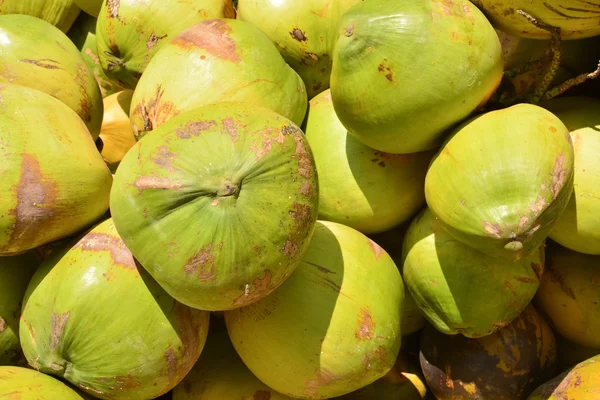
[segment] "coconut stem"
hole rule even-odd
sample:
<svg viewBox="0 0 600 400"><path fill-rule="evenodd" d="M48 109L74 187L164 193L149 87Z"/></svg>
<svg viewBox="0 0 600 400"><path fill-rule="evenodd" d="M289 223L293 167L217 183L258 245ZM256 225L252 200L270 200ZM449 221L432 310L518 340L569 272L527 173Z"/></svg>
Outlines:
<svg viewBox="0 0 600 400"><path fill-rule="evenodd" d="M550 62L546 70L541 79L537 84L535 89L529 100L531 103L536 104L543 98L548 89L560 66L561 56L560 46L561 40L561 33L560 28L549 25L527 13L523 10L519 9L517 13L525 18L535 26L540 29L548 31L551 35L550 43L546 52L546 57L542 60L550 59Z"/></svg>
<svg viewBox="0 0 600 400"><path fill-rule="evenodd" d="M584 82L589 79L594 79L600 77L600 60L598 66L596 70L590 73L583 73L560 84L547 91L543 96L543 100L548 100L560 95L569 89Z"/></svg>
<svg viewBox="0 0 600 400"><path fill-rule="evenodd" d="M544 56L542 58L524 63L514 68L505 71L504 76L509 79L514 78L522 74L530 71L542 69L550 61L550 57Z"/></svg>

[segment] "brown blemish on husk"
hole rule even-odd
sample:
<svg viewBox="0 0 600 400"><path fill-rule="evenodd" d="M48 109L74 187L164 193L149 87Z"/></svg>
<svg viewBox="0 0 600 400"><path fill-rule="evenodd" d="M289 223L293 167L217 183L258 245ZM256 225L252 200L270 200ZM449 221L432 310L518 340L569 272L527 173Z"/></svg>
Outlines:
<svg viewBox="0 0 600 400"><path fill-rule="evenodd" d="M190 51L196 47L204 50L208 53L218 58L236 63L239 63L241 59L237 53L236 44L234 40L229 37L231 29L224 20L207 20L192 26L177 36L171 43L184 49Z"/></svg>
<svg viewBox="0 0 600 400"><path fill-rule="evenodd" d="M301 204L295 201L294 201L292 205L292 210L289 211L289 213L294 219L297 230L302 231L308 228L312 222L312 216L311 207L307 205Z"/></svg>
<svg viewBox="0 0 600 400"><path fill-rule="evenodd" d="M291 157L298 161L298 174L307 179L311 177L312 173L312 165L309 153L307 152L305 143L303 138L299 132L293 135L296 146L294 155Z"/></svg>
<svg viewBox="0 0 600 400"><path fill-rule="evenodd" d="M134 187L138 189L138 194L141 194L143 191L151 189L166 190L176 190L181 189L182 185L178 183L170 181L168 178L164 178L152 176L138 176L133 184Z"/></svg>
<svg viewBox="0 0 600 400"><path fill-rule="evenodd" d="M109 17L112 18L119 18L119 13L118 15L120 4L120 0L106 0L106 4Z"/></svg>
<svg viewBox="0 0 600 400"><path fill-rule="evenodd" d="M201 344L200 335L203 330L204 320L198 316L204 311L195 310L174 300L173 311L175 322L174 326L181 341L183 347L179 350L180 354L177 366L177 373L167 386L171 388L177 384L192 367L196 363Z"/></svg>
<svg viewBox="0 0 600 400"><path fill-rule="evenodd" d="M158 43L158 41L167 37L167 34L166 34L162 36L157 36L153 31L150 36L146 42L146 46L149 53Z"/></svg>
<svg viewBox="0 0 600 400"><path fill-rule="evenodd" d="M77 82L78 89L81 95L78 114L84 122L89 123L92 119L92 112L93 102L91 97L87 88L87 84L89 79L89 75L86 63L82 62L77 65L77 69L75 79L76 84Z"/></svg>
<svg viewBox="0 0 600 400"><path fill-rule="evenodd" d="M273 147L273 143L283 144L285 140L285 136L283 131L278 130L271 128L266 128L264 132L261 134L262 138L261 145L254 145L250 146L250 150L253 151L257 158L259 160L267 154L271 152Z"/></svg>
<svg viewBox="0 0 600 400"><path fill-rule="evenodd" d="M507 288L511 291L514 296L517 296L517 293L515 289L511 283L507 280L505 280L504 283Z"/></svg>
<svg viewBox="0 0 600 400"><path fill-rule="evenodd" d="M565 157L562 153L555 159L554 171L552 177L551 190L554 200L557 197L565 182L567 178L567 171L564 167L565 161Z"/></svg>
<svg viewBox="0 0 600 400"><path fill-rule="evenodd" d="M54 216L55 212L53 208L57 195L58 191L56 183L42 174L40 165L36 157L26 153L22 153L21 171L20 180L16 187L16 197L17 203L16 208L9 212L15 219L10 240L11 244L14 240L31 241L38 233L36 229L31 229L32 227L39 226L50 220Z"/></svg>
<svg viewBox="0 0 600 400"><path fill-rule="evenodd" d="M233 118L229 117L222 120L222 124L224 133L225 133L231 137L232 142L236 142L238 139L238 132L237 127Z"/></svg>
<svg viewBox="0 0 600 400"><path fill-rule="evenodd" d="M389 82L393 82L393 72L391 68L387 63L388 63L387 59L383 59L383 61L379 64L378 68L378 72L382 73Z"/></svg>
<svg viewBox="0 0 600 400"><path fill-rule="evenodd" d="M132 254L120 237L102 233L90 232L81 239L74 247L82 250L95 252L106 251L110 252L110 256L114 263L124 267L127 269L135 270L136 268L135 260Z"/></svg>
<svg viewBox="0 0 600 400"><path fill-rule="evenodd" d="M537 200L535 203L531 203L530 206L530 210L535 213L539 213L546 207L547 203L545 199L543 198L541 194L538 194Z"/></svg>
<svg viewBox="0 0 600 400"><path fill-rule="evenodd" d="M529 223L529 218L526 216L522 216L519 221L519 227L518 225L519 230L523 230L527 225L528 221Z"/></svg>
<svg viewBox="0 0 600 400"><path fill-rule="evenodd" d="M313 188L311 183L307 181L301 185L301 186L298 192L307 198L311 198L313 193Z"/></svg>
<svg viewBox="0 0 600 400"><path fill-rule="evenodd" d="M184 267L185 273L189 275L196 274L199 280L204 281L211 281L215 279L215 261L212 252L214 245L210 244L205 247L201 248L196 254L188 260Z"/></svg>
<svg viewBox="0 0 600 400"><path fill-rule="evenodd" d="M375 323L369 310L364 308L362 308L359 312L358 320L359 328L355 333L355 338L363 340L372 340L372 334L375 328Z"/></svg>
<svg viewBox="0 0 600 400"><path fill-rule="evenodd" d="M139 114L144 124L142 132L147 132L152 130L180 113L180 112L172 102L161 100L164 94L164 90L161 85L157 85L154 97L147 102L143 101L136 105L133 114ZM140 132L139 128L134 124L134 134L138 137Z"/></svg>
<svg viewBox="0 0 600 400"><path fill-rule="evenodd" d="M559 285L562 291L570 298L574 300L576 299L574 291L567 284L564 279L564 278L560 272L552 267L551 265L547 265L545 274L549 277L551 281Z"/></svg>
<svg viewBox="0 0 600 400"><path fill-rule="evenodd" d="M156 156L152 158L152 161L158 166L169 171L175 171L172 164L174 160L178 155L169 151L167 145L162 145L157 148Z"/></svg>
<svg viewBox="0 0 600 400"><path fill-rule="evenodd" d="M304 32L298 28L294 28L290 33L290 36L295 40L299 42L304 42L308 39L307 38Z"/></svg>
<svg viewBox="0 0 600 400"><path fill-rule="evenodd" d="M115 386L121 390L134 389L141 387L141 383L139 378L131 375L126 375L124 376L118 376L107 378L98 378L99 381L105 384L110 387ZM107 393L103 391L97 391L99 392L94 391L95 393L102 394L106 395Z"/></svg>
<svg viewBox="0 0 600 400"><path fill-rule="evenodd" d="M173 381L173 380L177 379L177 363L176 356L175 352L171 346L170 345L165 353L165 359L167 363L167 371L169 379L169 381Z"/></svg>
<svg viewBox="0 0 600 400"><path fill-rule="evenodd" d="M502 231L501 230L500 226L497 224L493 224L485 220L484 224L484 228L487 233L492 236L496 238L501 238Z"/></svg>
<svg viewBox="0 0 600 400"><path fill-rule="evenodd" d="M5 320L1 317L0 318L0 333L4 332L7 326L7 324Z"/></svg>
<svg viewBox="0 0 600 400"><path fill-rule="evenodd" d="M379 260L379 258L383 252L384 251L382 247L377 244L377 243L370 239L368 239L368 243L371 250L374 254L377 261Z"/></svg>
<svg viewBox="0 0 600 400"><path fill-rule="evenodd" d="M332 383L340 379L336 374L329 370L324 368L320 368L317 372L316 377L313 379L306 381L305 386L305 391L311 396L315 396L319 394L322 387L327 387Z"/></svg>
<svg viewBox="0 0 600 400"><path fill-rule="evenodd" d="M521 282L526 283L537 283L538 281L538 280L533 278L527 277L515 277L514 279Z"/></svg>
<svg viewBox="0 0 600 400"><path fill-rule="evenodd" d="M29 59L22 59L18 62L22 62L37 66L42 68L49 69L61 69L61 67L57 65L53 65L56 64L60 64L59 62L51 59L41 59L37 60Z"/></svg>
<svg viewBox="0 0 600 400"><path fill-rule="evenodd" d="M176 129L176 136L182 139L187 139L193 136L195 137L199 136L201 132L208 130L213 126L216 126L216 122L212 120L210 121L191 121L187 123L187 124Z"/></svg>
<svg viewBox="0 0 600 400"><path fill-rule="evenodd" d="M536 275L539 281L540 280L542 279L543 271L543 267L541 264L532 262L530 265Z"/></svg>
<svg viewBox="0 0 600 400"><path fill-rule="evenodd" d="M266 390L258 390L258 391L254 393L252 400L270 400L271 398L271 392Z"/></svg>
<svg viewBox="0 0 600 400"><path fill-rule="evenodd" d="M298 253L299 252L299 248L297 244L291 240L287 239L284 245L282 252L285 255L290 257L291 258L295 257Z"/></svg>
<svg viewBox="0 0 600 400"><path fill-rule="evenodd" d="M266 296L271 290L270 285L273 275L271 271L267 269L263 278L258 278L253 281L253 288L251 291L248 284L244 291L246 292L234 300L233 305L235 306L246 305L254 302Z"/></svg>
<svg viewBox="0 0 600 400"><path fill-rule="evenodd" d="M51 351L55 351L59 345L61 341L64 330L67 322L71 312L57 313L53 312L51 318L51 330L50 341L49 346Z"/></svg>

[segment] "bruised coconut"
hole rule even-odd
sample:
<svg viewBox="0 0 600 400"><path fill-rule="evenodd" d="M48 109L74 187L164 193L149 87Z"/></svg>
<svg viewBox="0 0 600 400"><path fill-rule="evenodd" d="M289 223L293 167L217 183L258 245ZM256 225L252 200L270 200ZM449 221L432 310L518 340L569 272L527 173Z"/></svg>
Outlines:
<svg viewBox="0 0 600 400"><path fill-rule="evenodd" d="M553 0L538 1L524 0L473 0L474 4L482 10L494 26L503 31L516 36L535 39L550 39L551 35L549 31L536 27L518 11L523 11L540 21L551 26L559 28L562 39L568 40L573 39L580 39L600 35L600 0L577 1Z"/></svg>
<svg viewBox="0 0 600 400"><path fill-rule="evenodd" d="M0 365L14 365L21 364L22 355L21 348L19 341L19 319L21 312L22 300L29 281L39 263L40 259L33 254L30 253L11 257L0 257Z"/></svg>
<svg viewBox="0 0 600 400"><path fill-rule="evenodd" d="M197 24L187 29L164 45L160 53L152 60L134 92L131 111L131 120L135 135L141 137L178 114L203 105L225 101L244 102L268 108L291 120L298 125L302 123L306 112L307 100L304 83L295 71L286 63L269 37L257 27L245 21L226 19L214 19Z"/></svg>
<svg viewBox="0 0 600 400"><path fill-rule="evenodd" d="M257 26L271 38L281 53L286 62L297 72L304 81L309 100L329 87L332 62L331 57L338 33L337 28L339 20L344 12L362 0L312 0L304 1L284 0L239 0L237 8L237 18L252 23Z"/></svg>
<svg viewBox="0 0 600 400"><path fill-rule="evenodd" d="M27 368L8 366L0 366L0 398L5 398L8 400L82 400L85 399L63 383L56 379L40 372Z"/></svg>
<svg viewBox="0 0 600 400"><path fill-rule="evenodd" d="M98 138L103 112L102 97L94 76L76 47L65 34L45 21L26 15L2 15L0 19L0 36L4 38L0 42L0 83L10 83L33 88L44 92L56 98L67 105L79 115L94 138Z"/></svg>
<svg viewBox="0 0 600 400"><path fill-rule="evenodd" d="M600 355L596 355L578 364L571 369L564 372L556 377L541 385L531 393L527 400L566 400L570 399L577 400L596 400L598 397L598 377L600 374Z"/></svg>
<svg viewBox="0 0 600 400"><path fill-rule="evenodd" d="M329 89L311 100L305 133L314 154L319 176L319 218L344 224L354 228L366 234L379 233L390 229L409 219L425 204L424 189L425 175L433 152L401 155L389 154L367 147L351 135L339 120L334 110Z"/></svg>
<svg viewBox="0 0 600 400"><path fill-rule="evenodd" d="M413 221L404 239L403 276L406 285L422 312L434 327L445 334L461 334L467 337L475 338L488 335L511 323L525 308L533 298L539 286L543 270L544 258L543 246L529 257L522 260L513 262L498 258L491 257L456 240L444 230L429 209L424 209Z"/></svg>
<svg viewBox="0 0 600 400"><path fill-rule="evenodd" d="M331 92L334 106L340 120L350 133L366 145L378 150L391 153L412 153L434 149L440 145L445 131L485 104L501 82L503 70L502 51L497 34L483 14L467 0L442 1L438 0L409 1L368 0L353 7L341 17L338 29L338 38L333 55L333 64L331 78Z"/></svg>
<svg viewBox="0 0 600 400"><path fill-rule="evenodd" d="M172 119L142 139L127 153L116 172L114 189L111 193L111 211L120 234L138 260L173 297L190 306L211 311L237 308L258 300L275 290L295 269L307 247L317 218L318 192L316 169L310 148L302 131L289 120L270 110L248 104L224 102L197 108Z"/></svg>
<svg viewBox="0 0 600 400"><path fill-rule="evenodd" d="M129 90L125 90L106 97L103 101L105 110L99 139L101 142L101 153L102 157L111 171L115 172L120 162L129 150L136 142L131 126L129 116L129 111L133 92Z"/></svg>
<svg viewBox="0 0 600 400"><path fill-rule="evenodd" d="M552 321L555 330L568 339L579 344L600 349L600 337L598 333L600 326L600 256L595 256L578 253L552 243L547 250L548 264L535 300L538 308L546 313Z"/></svg>
<svg viewBox="0 0 600 400"><path fill-rule="evenodd" d="M191 369L202 351L208 331L209 313L184 306L171 298L136 262L117 233L112 221L108 219L95 227L73 244L54 254L42 264L34 276L26 292L20 326L21 342L25 356L32 367L48 374L59 376L96 398L139 400L158 397L175 387Z"/></svg>
<svg viewBox="0 0 600 400"><path fill-rule="evenodd" d="M56 99L44 93L27 87L0 83L0 126L2 130L0 145L1 167L0 196L0 256L18 254L75 233L90 225L107 211L112 180L111 174L100 156L86 127L74 111Z"/></svg>
<svg viewBox="0 0 600 400"><path fill-rule="evenodd" d="M198 362L186 377L173 391L173 400L212 400L235 399L262 400L293 400L289 397L278 393L261 382L246 366L242 361L232 345L226 330L213 331L213 324L205 347Z"/></svg>
<svg viewBox="0 0 600 400"><path fill-rule="evenodd" d="M427 174L425 184L425 195L429 208L439 219L441 226L456 239L491 256L514 260L522 260L530 256L540 247L555 223L565 210L573 189L574 161L573 145L567 128L555 115L540 107L529 104L518 104L509 108L490 112L468 120L453 130L443 146L433 160Z"/></svg>
<svg viewBox="0 0 600 400"><path fill-rule="evenodd" d="M564 212L558 220L550 233L550 237L560 244L577 252L595 255L600 255L600 109L600 100L588 97L566 97L553 99L541 105L556 114L570 131L574 149L574 191Z"/></svg>
<svg viewBox="0 0 600 400"><path fill-rule="evenodd" d="M226 17L234 17L235 14L231 0L160 1L118 0L106 0L103 4L98 16L98 22L96 31L97 51L102 68L110 78L118 82L125 88L134 89L147 66L150 61L164 45L182 31L194 24L208 19Z"/></svg>
<svg viewBox="0 0 600 400"><path fill-rule="evenodd" d="M67 32L73 24L80 13L80 10L73 0L4 0L0 2L0 15L7 14L20 14L29 15L43 20L55 26L63 32Z"/></svg>
<svg viewBox="0 0 600 400"><path fill-rule="evenodd" d="M476 339L470 339L460 335L445 335L429 325L425 328L421 341L420 361L428 387L438 400L468 399L479 400L489 399L500 400L524 400L535 387L556 374L556 344L554 336L549 326L535 310L532 306L528 306L518 318L506 327L490 335Z"/></svg>
<svg viewBox="0 0 600 400"><path fill-rule="evenodd" d="M295 398L324 399L345 394L365 386L386 375L395 363L401 344L400 325L404 290L401 276L391 257L380 247L361 233L349 227L331 222L319 221L308 250L297 270L272 294L249 306L225 312L225 322L234 347L250 370L264 383L281 393Z"/></svg>

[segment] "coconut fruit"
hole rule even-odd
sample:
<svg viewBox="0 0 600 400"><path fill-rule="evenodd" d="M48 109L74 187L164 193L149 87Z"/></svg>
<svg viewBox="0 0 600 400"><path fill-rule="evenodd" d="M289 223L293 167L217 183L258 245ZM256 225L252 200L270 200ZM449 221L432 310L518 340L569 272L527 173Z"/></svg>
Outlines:
<svg viewBox="0 0 600 400"><path fill-rule="evenodd" d="M400 325L404 290L401 276L391 257L380 247L361 233L347 226L331 222L319 221L308 250L297 270L272 294L249 306L225 312L225 322L234 347L248 368L264 383L281 393L294 398L325 399L346 394L361 388L386 375L394 365L400 349L401 335Z"/></svg>
<svg viewBox="0 0 600 400"><path fill-rule="evenodd" d="M208 330L209 312L188 308L171 298L136 262L117 233L112 220L108 219L95 227L73 244L54 254L42 264L33 277L25 295L20 326L20 340L25 355L31 366L42 372L63 378L87 393L101 399L141 400L155 398L169 391L179 383L195 364L204 346Z"/></svg>
<svg viewBox="0 0 600 400"><path fill-rule="evenodd" d="M511 260L521 260L530 256L540 247L555 223L565 210L573 190L574 158L573 146L568 130L558 117L541 107L530 104L518 104L511 107L491 112L469 119L454 129L432 162L427 174L425 184L425 194L428 205L445 230L458 240L493 257L501 257Z"/></svg>

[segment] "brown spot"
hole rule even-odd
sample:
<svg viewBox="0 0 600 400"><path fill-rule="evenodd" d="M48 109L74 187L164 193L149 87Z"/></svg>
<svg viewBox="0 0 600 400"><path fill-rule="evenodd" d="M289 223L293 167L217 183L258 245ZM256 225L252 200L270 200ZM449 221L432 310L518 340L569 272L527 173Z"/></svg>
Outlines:
<svg viewBox="0 0 600 400"><path fill-rule="evenodd" d="M388 60L384 59L379 65L378 67L378 71L384 75L388 81L392 82L393 80L393 72L391 68L387 64Z"/></svg>
<svg viewBox="0 0 600 400"><path fill-rule="evenodd" d="M150 36L146 42L146 45L149 52L158 44L158 41L167 37L167 34L166 34L162 36L157 36L153 31Z"/></svg>
<svg viewBox="0 0 600 400"><path fill-rule="evenodd" d="M79 104L79 109L77 112L78 114L84 122L89 123L92 119L92 107L93 101L89 92L88 87L90 79L87 66L83 61L77 65L77 69L75 79L81 96Z"/></svg>
<svg viewBox="0 0 600 400"><path fill-rule="evenodd" d="M94 64L99 65L100 63L100 61L98 57L93 51L92 49L88 48L87 47L84 51L87 56L91 59Z"/></svg>
<svg viewBox="0 0 600 400"><path fill-rule="evenodd" d="M61 69L61 67L56 65L50 64L52 63L56 64L60 64L59 62L54 60L48 59L41 59L37 60L29 59L22 59L18 61L34 65L42 68L49 69Z"/></svg>
<svg viewBox="0 0 600 400"><path fill-rule="evenodd" d="M485 222L484 223L484 228L487 233L492 236L497 238L501 238L502 231L501 230L500 226L497 224L493 224L487 221Z"/></svg>
<svg viewBox="0 0 600 400"><path fill-rule="evenodd" d="M49 346L50 346L51 351L55 351L59 345L61 341L65 326L70 315L70 312L61 313L57 314L58 313L53 312L51 318L51 333Z"/></svg>
<svg viewBox="0 0 600 400"><path fill-rule="evenodd" d="M282 252L283 254L288 256L292 258L296 256L298 254L299 248L297 244L292 241L288 239L285 243Z"/></svg>
<svg viewBox="0 0 600 400"><path fill-rule="evenodd" d="M519 227L518 225L519 230L523 230L526 226L529 221L529 218L526 216L522 216L519 221Z"/></svg>
<svg viewBox="0 0 600 400"><path fill-rule="evenodd" d="M74 247L86 251L99 252L106 251L110 252L110 257L116 265L124 266L128 269L135 270L136 266L135 260L132 254L120 237L116 235L114 236L104 233L90 232L81 239Z"/></svg>
<svg viewBox="0 0 600 400"><path fill-rule="evenodd" d="M258 391L254 393L253 398L252 400L270 400L271 398L271 392L266 390L258 390Z"/></svg>
<svg viewBox="0 0 600 400"><path fill-rule="evenodd" d="M375 326L375 322L372 317L371 313L366 309L362 308L359 312L358 322L359 326L359 330L355 332L355 337L359 339L366 340L371 340L372 336Z"/></svg>
<svg viewBox="0 0 600 400"><path fill-rule="evenodd" d="M15 241L31 242L35 242L39 233L36 227L41 226L46 226L49 221L51 221L55 213L53 208L58 192L56 183L42 174L40 165L36 157L26 153L22 153L21 173L19 182L16 187L17 204L15 209L11 210L9 213L14 216L15 220L9 244Z"/></svg>
<svg viewBox="0 0 600 400"><path fill-rule="evenodd" d="M5 320L1 317L0 318L0 333L4 332L7 326L7 324Z"/></svg>
<svg viewBox="0 0 600 400"><path fill-rule="evenodd" d="M538 280L533 278L527 277L515 277L514 279L521 282L528 283L537 283L538 281Z"/></svg>
<svg viewBox="0 0 600 400"><path fill-rule="evenodd" d="M171 43L189 51L194 49L194 47L199 48L216 57L236 63L240 62L240 58L236 51L236 42L229 37L232 28L225 21L221 20L206 20L190 27L177 36Z"/></svg>
<svg viewBox="0 0 600 400"><path fill-rule="evenodd" d="M176 129L176 133L177 137L184 139L192 138L192 136L197 137L203 131L209 130L212 126L216 126L216 121L190 121L185 125Z"/></svg>
<svg viewBox="0 0 600 400"><path fill-rule="evenodd" d="M504 17L505 16L506 17L514 14L515 12L514 8L510 7L511 8L505 8L502 13Z"/></svg>
<svg viewBox="0 0 600 400"><path fill-rule="evenodd" d="M133 184L138 190L138 194L141 194L143 191L151 189L164 190L176 190L181 189L182 185L180 183L176 183L169 180L169 178L165 178L150 176L138 176Z"/></svg>
<svg viewBox="0 0 600 400"><path fill-rule="evenodd" d="M506 286L510 289L514 296L517 296L517 292L516 291L512 285L508 280L505 280L504 282L505 286Z"/></svg>
<svg viewBox="0 0 600 400"><path fill-rule="evenodd" d="M296 227L297 225L297 230L302 231L306 229L311 225L312 221L312 211L310 206L298 203L299 202L294 201L292 205L292 210L289 211L289 213L295 221Z"/></svg>
<svg viewBox="0 0 600 400"><path fill-rule="evenodd" d="M306 393L311 397L308 398L315 398L321 391L321 387L326 387L339 380L341 378L334 373L324 368L320 368L317 372L316 377L313 379L306 381L305 385L305 389Z"/></svg>
<svg viewBox="0 0 600 400"><path fill-rule="evenodd" d="M237 127L233 119L234 118L228 117L230 118L223 119L222 122L224 133L228 134L233 142L236 142L238 138L238 134Z"/></svg>
<svg viewBox="0 0 600 400"><path fill-rule="evenodd" d="M213 206L214 206L218 205L220 201L219 200L218 198L215 198L211 204Z"/></svg>
<svg viewBox="0 0 600 400"><path fill-rule="evenodd" d="M312 182L306 181L301 186L298 192L307 198L311 198L313 193L313 187L311 183Z"/></svg>
<svg viewBox="0 0 600 400"><path fill-rule="evenodd" d="M175 170L172 165L173 161L177 156L176 154L169 151L166 145L158 146L156 155L151 160L158 166L169 171L173 171Z"/></svg>
<svg viewBox="0 0 600 400"><path fill-rule="evenodd" d="M108 10L109 17L114 18L119 18L118 14L120 5L120 0L106 0L107 12Z"/></svg>
<svg viewBox="0 0 600 400"><path fill-rule="evenodd" d="M261 135L262 136L262 140L259 145L254 145L250 146L250 150L254 152L258 160L262 159L265 155L271 152L273 147L273 143L283 144L285 140L285 136L283 131L271 128L267 128Z"/></svg>
<svg viewBox="0 0 600 400"><path fill-rule="evenodd" d="M554 171L552 177L551 189L554 200L557 197L565 182L567 178L567 171L564 167L565 161L565 157L562 153L555 159Z"/></svg>
<svg viewBox="0 0 600 400"><path fill-rule="evenodd" d="M161 85L157 85L154 97L148 101L143 101L137 104L132 114L141 118L144 125L141 131L137 125L133 125L135 138L141 137L140 133L151 131L162 124L180 113L172 102L164 101L161 99L164 94L164 90Z"/></svg>
<svg viewBox="0 0 600 400"><path fill-rule="evenodd" d="M384 161L380 161L378 164L378 166L383 167L387 166L386 165Z"/></svg>
<svg viewBox="0 0 600 400"><path fill-rule="evenodd" d="M353 35L354 31L354 27L351 23L351 25L347 26L344 30L345 35L348 37Z"/></svg>
<svg viewBox="0 0 600 400"><path fill-rule="evenodd" d="M466 200L461 200L460 204L463 206L467 205L466 204Z"/></svg>
<svg viewBox="0 0 600 400"><path fill-rule="evenodd" d="M384 251L382 247L377 244L377 243L370 239L368 239L368 243L371 250L374 253L376 260L379 260L379 258Z"/></svg>
<svg viewBox="0 0 600 400"><path fill-rule="evenodd" d="M572 147L573 145L573 140L570 133L568 132L570 131L566 131L565 133L564 131L564 135L566 139L569 143Z"/></svg>
<svg viewBox="0 0 600 400"><path fill-rule="evenodd" d="M554 126L550 126L549 129L550 131L554 133L555 132L557 132L557 130Z"/></svg>
<svg viewBox="0 0 600 400"><path fill-rule="evenodd" d="M295 40L301 42L303 42L307 40L307 38L304 32L298 28L294 28L290 33L291 37Z"/></svg>
<svg viewBox="0 0 600 400"><path fill-rule="evenodd" d="M177 375L177 362L175 352L171 346L170 345L165 353L165 359L167 363L167 370L168 376L170 381L176 379Z"/></svg>
<svg viewBox="0 0 600 400"><path fill-rule="evenodd" d="M544 209L547 204L546 200L543 198L541 194L538 194L537 200L535 203L531 203L530 206L530 210L535 213L539 213Z"/></svg>
<svg viewBox="0 0 600 400"><path fill-rule="evenodd" d="M564 293L570 298L574 300L576 299L575 295L572 289L568 286L563 277L558 270L554 269L551 265L547 265L546 274L549 274L549 278L550 278L552 282L557 283L561 288Z"/></svg>
<svg viewBox="0 0 600 400"><path fill-rule="evenodd" d="M539 281L540 280L541 280L543 272L543 266L540 264L531 262L533 263L530 264Z"/></svg>
<svg viewBox="0 0 600 400"><path fill-rule="evenodd" d="M179 355L177 367L177 375L168 386L173 387L184 378L185 374L189 371L196 362L200 353L200 348L204 343L200 338L202 333L206 330L205 324L204 311L198 310L184 305L174 300L173 311L174 318L173 325L177 331L177 335L181 342L183 348L179 348Z"/></svg>
<svg viewBox="0 0 600 400"><path fill-rule="evenodd" d="M213 245L211 243L205 247L201 248L196 254L188 260L184 267L185 274L197 274L199 280L203 281L214 280L215 278L215 261L212 253Z"/></svg>
<svg viewBox="0 0 600 400"><path fill-rule="evenodd" d="M234 300L233 305L236 306L247 305L256 301L266 296L271 290L270 285L272 278L272 273L270 270L266 270L263 278L259 278L255 279L252 285L253 289L248 287L249 285L245 288L244 294L243 294Z"/></svg>

